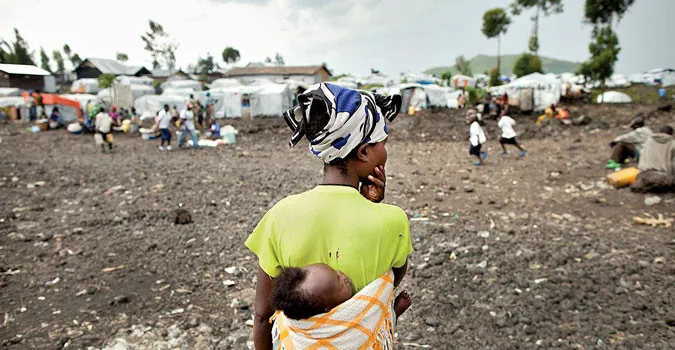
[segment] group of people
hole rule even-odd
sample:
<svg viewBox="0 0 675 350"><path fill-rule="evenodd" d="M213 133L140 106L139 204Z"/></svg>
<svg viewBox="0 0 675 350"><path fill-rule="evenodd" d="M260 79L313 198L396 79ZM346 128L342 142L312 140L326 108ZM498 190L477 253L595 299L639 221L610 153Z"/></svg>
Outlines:
<svg viewBox="0 0 675 350"><path fill-rule="evenodd" d="M484 121L481 114L475 109L472 108L467 110L467 124L469 124L469 136L467 139L469 142L469 155L477 158L474 164L478 166L483 165L488 154L487 150L483 150L482 146L487 142L487 138L483 130L481 125ZM512 145L520 151L520 157L524 157L527 153L518 142L516 138L517 134L515 130L516 122L514 119L506 115L506 110L502 110L497 120L497 125L501 132L499 142L502 149L502 155L507 155L507 150L506 145Z"/></svg>
<svg viewBox="0 0 675 350"><path fill-rule="evenodd" d="M631 131L614 138L610 144L612 152L605 168L615 170L624 166L625 162L629 159L637 162L637 167L640 173L634 186L636 190L653 191L665 191L675 189L675 140L673 136L673 127L669 125L664 125L659 128L658 132L654 132L646 123L644 116L640 114L630 122Z"/></svg>

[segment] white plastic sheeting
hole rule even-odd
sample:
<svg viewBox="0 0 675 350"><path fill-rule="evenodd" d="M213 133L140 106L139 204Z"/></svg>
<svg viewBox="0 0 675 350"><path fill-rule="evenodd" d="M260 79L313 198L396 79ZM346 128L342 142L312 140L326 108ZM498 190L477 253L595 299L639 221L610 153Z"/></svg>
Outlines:
<svg viewBox="0 0 675 350"><path fill-rule="evenodd" d="M191 80L168 80L160 85L162 89L170 89L168 88L180 89L189 88L195 91L202 91L202 86L199 81Z"/></svg>
<svg viewBox="0 0 675 350"><path fill-rule="evenodd" d="M29 104L25 102L23 97L12 96L10 97L0 97L0 108L5 107L15 107L26 106Z"/></svg>
<svg viewBox="0 0 675 350"><path fill-rule="evenodd" d="M179 96L184 98L187 100L189 99L190 95L197 95L196 91L190 88L167 88L162 91L162 95L168 95Z"/></svg>
<svg viewBox="0 0 675 350"><path fill-rule="evenodd" d="M85 78L83 79L79 79L74 81L71 86L71 92L78 93L82 93L93 94L98 93L101 89L98 84L98 80L91 78Z"/></svg>
<svg viewBox="0 0 675 350"><path fill-rule="evenodd" d="M170 95L147 95L139 98L134 101L134 107L141 116L142 120L148 117L153 117L162 109L165 104L169 105L172 108L175 104L179 112L185 109L188 99L180 96Z"/></svg>
<svg viewBox="0 0 675 350"><path fill-rule="evenodd" d="M82 109L84 109L87 104L88 103L93 102L97 102L98 100L98 96L90 94L62 94L61 97L79 102Z"/></svg>
<svg viewBox="0 0 675 350"><path fill-rule="evenodd" d="M119 82L124 85L143 85L152 86L153 84L153 79L149 77L145 76L140 77L130 76L119 76L115 79Z"/></svg>
<svg viewBox="0 0 675 350"><path fill-rule="evenodd" d="M475 87L476 85L476 79L473 78L465 75L458 74L451 77L451 85L456 89L468 87Z"/></svg>
<svg viewBox="0 0 675 350"><path fill-rule="evenodd" d="M596 103L631 103L632 99L626 94L621 92L613 91L607 91L602 94L597 96Z"/></svg>
<svg viewBox="0 0 675 350"><path fill-rule="evenodd" d="M423 85L422 86L427 96L429 106L442 107L450 108L452 96L454 89L447 87L443 87L433 84ZM456 100L456 94L455 96L454 103L456 108L457 101Z"/></svg>
<svg viewBox="0 0 675 350"><path fill-rule="evenodd" d="M197 96L201 104L206 105L206 93L209 92L211 101L214 105L215 118L221 118L225 117L232 118L238 118L244 116L247 108L251 117L268 116L280 116L283 112L292 107L292 101L293 95L290 88L284 84L264 84L266 85L242 86L236 86L199 92ZM243 97L248 94L249 106L243 106Z"/></svg>
<svg viewBox="0 0 675 350"><path fill-rule="evenodd" d="M129 85L130 89L131 87L132 98L134 101L139 98L148 95L154 95L155 91L151 86L143 85ZM112 95L112 88L107 88L98 92L97 97L101 100L111 104L113 100Z"/></svg>
<svg viewBox="0 0 675 350"><path fill-rule="evenodd" d="M241 82L236 79L226 78L221 78L215 80L209 85L211 89L215 89L231 87L242 86Z"/></svg>
<svg viewBox="0 0 675 350"><path fill-rule="evenodd" d="M533 106L535 111L540 111L553 104L558 104L561 96L561 80L544 75L540 73L533 73L517 79L508 84L490 88L489 91L494 95L499 95L508 94L510 99L519 99L520 95L520 89L529 88L533 89Z"/></svg>
<svg viewBox="0 0 675 350"><path fill-rule="evenodd" d="M4 97L21 96L21 90L17 88L0 88L0 97Z"/></svg>
<svg viewBox="0 0 675 350"><path fill-rule="evenodd" d="M606 86L611 88L622 87L627 87L631 85L631 82L625 75L621 74L614 74L605 82Z"/></svg>

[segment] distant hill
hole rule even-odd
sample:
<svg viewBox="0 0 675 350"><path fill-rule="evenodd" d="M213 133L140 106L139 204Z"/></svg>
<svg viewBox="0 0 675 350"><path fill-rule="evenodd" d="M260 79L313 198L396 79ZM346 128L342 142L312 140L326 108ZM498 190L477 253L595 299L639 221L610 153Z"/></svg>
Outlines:
<svg viewBox="0 0 675 350"><path fill-rule="evenodd" d="M574 72L579 68L580 63L555 59L541 56L543 69L545 73L554 73L558 74L568 72ZM488 71L497 65L497 56L478 55L470 59L472 71L474 75ZM501 58L501 68L502 74L511 74L514 64L520 55L503 55ZM453 63L453 66L436 67L426 70L425 73L439 75L449 70L456 74Z"/></svg>

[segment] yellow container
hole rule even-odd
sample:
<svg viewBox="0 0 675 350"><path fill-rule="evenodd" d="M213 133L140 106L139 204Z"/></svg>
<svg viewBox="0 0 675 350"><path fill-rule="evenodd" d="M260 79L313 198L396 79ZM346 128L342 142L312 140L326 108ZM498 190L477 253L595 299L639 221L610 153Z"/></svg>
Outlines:
<svg viewBox="0 0 675 350"><path fill-rule="evenodd" d="M107 136L107 140L109 143L113 143L114 139L112 133L109 133Z"/></svg>
<svg viewBox="0 0 675 350"><path fill-rule="evenodd" d="M634 167L630 167L632 168L627 168L607 175L607 180L609 184L616 188L621 188L629 186L635 183L638 175L640 171Z"/></svg>
<svg viewBox="0 0 675 350"><path fill-rule="evenodd" d="M415 107L413 106L409 106L408 111L408 115L415 115Z"/></svg>

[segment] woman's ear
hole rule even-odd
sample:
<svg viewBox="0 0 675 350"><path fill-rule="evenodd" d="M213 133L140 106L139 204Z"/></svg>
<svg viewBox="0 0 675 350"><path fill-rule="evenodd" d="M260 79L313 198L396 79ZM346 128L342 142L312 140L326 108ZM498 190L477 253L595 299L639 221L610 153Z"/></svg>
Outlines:
<svg viewBox="0 0 675 350"><path fill-rule="evenodd" d="M368 149L369 144L365 143L364 143L357 148L357 152L356 154L358 160L366 162L368 161L369 154Z"/></svg>

